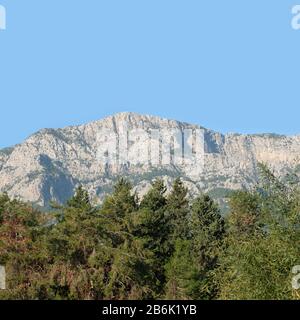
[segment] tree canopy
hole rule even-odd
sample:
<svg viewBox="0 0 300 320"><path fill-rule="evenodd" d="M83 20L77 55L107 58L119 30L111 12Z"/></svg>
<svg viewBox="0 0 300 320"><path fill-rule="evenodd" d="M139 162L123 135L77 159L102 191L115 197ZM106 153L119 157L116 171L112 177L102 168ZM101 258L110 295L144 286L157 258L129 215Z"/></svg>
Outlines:
<svg viewBox="0 0 300 320"><path fill-rule="evenodd" d="M87 190L80 186L76 189L73 197L63 205L56 205L48 212L42 212L27 203L12 199L6 194L0 195L0 264L6 266L7 290L0 290L0 299L96 299L299 299L300 292L292 287L292 268L300 263L300 193L298 180L291 176L280 179L265 166L261 164L261 180L253 189L233 192L228 199L229 213L225 217L221 212L217 203L206 194L202 193L191 199L186 188L180 179L175 180L172 189L168 192L163 180L153 181L152 188L139 200L130 182L123 178L118 180L112 193L108 194L101 205L94 205Z"/></svg>

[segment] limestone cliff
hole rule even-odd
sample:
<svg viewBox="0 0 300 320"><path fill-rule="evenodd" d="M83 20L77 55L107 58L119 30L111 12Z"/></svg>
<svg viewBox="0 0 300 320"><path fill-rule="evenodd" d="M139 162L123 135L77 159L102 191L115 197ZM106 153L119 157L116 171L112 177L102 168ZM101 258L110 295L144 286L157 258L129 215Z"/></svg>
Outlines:
<svg viewBox="0 0 300 320"><path fill-rule="evenodd" d="M281 136L272 134L254 135L229 134L225 135L198 126L158 117L142 115L131 113L121 113L110 117L84 125L69 127L61 129L44 129L34 134L22 143L11 148L0 150L0 192L6 191L9 195L44 206L48 205L51 200L63 202L71 196L76 185L81 184L90 191L91 195L101 201L104 195L111 190L113 184L120 174L130 178L138 192L142 195L149 187L152 179L156 177L162 177L169 187L176 176L180 176L188 186L192 195L201 190L209 192L216 197L222 197L227 190L240 188L249 186L257 181L257 162L264 162L270 165L277 173L282 174L299 167L300 143L300 136ZM203 134L203 142L194 140L190 144L191 153L204 148L199 158L194 157L194 163L188 162L164 164L162 160L163 154L162 146L157 144L151 152L157 154L160 160L155 164L146 161L142 164L121 163L117 161L109 164L104 163L103 158L99 157L99 151L103 151L102 144L113 146L118 154L117 160L122 157L124 137L128 137L127 131L142 130L148 134L150 129L159 131L166 135L171 134L176 130L182 132L200 130ZM130 141L128 145L132 160L145 157L145 152L141 152L136 146L135 141ZM173 142L173 155L176 150L176 145L181 143L180 137ZM108 148L107 152L111 152L112 148ZM145 140L144 145L149 142Z"/></svg>

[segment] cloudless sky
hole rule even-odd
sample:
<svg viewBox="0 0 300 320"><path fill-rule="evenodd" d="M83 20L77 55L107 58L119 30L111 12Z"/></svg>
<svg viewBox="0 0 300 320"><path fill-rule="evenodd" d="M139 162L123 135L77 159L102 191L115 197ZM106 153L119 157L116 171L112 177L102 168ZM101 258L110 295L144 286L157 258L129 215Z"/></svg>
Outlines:
<svg viewBox="0 0 300 320"><path fill-rule="evenodd" d="M251 133L270 132L300 134L300 32L291 28L291 9L298 1L256 0L89 0L84 1L64 0L0 0L7 10L7 30L0 32L0 148L18 143L37 130L46 127L60 127L85 123L121 111L130 111L157 115L198 124L217 131Z"/></svg>

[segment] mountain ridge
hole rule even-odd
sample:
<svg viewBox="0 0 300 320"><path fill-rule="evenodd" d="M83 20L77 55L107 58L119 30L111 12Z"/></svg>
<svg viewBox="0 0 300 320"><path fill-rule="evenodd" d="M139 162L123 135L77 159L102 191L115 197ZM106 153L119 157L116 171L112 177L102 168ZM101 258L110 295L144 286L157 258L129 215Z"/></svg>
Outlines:
<svg viewBox="0 0 300 320"><path fill-rule="evenodd" d="M191 191L191 196L199 192L210 192L218 198L223 199L227 191L250 187L258 180L257 163L263 162L269 165L273 170L282 175L299 166L300 144L300 135L288 136L268 133L264 134L243 134L235 133L223 134L198 125L150 115L142 115L132 112L122 112L98 120L76 126L69 126L57 129L45 128L31 135L23 142L14 146L0 150L0 192L7 192L12 197L18 198L45 206L52 200L59 202L65 202L72 194L75 187L80 184L89 190L90 194L101 201L107 192L111 190L113 184L119 175L123 175L132 180L136 191L142 195L149 189L152 180L158 177L163 178L169 187L176 176L180 176ZM202 170L198 164L199 159L193 164L185 165L150 165L136 166L126 165L121 167L114 164L108 168L97 157L97 151L103 142L99 137L103 136L108 131L116 134L118 146L127 126L131 130L137 129L150 130L161 130L168 133L175 129L180 131L201 129L203 133L203 156L204 166ZM132 143L130 147L134 157L139 158L139 153L134 154L136 144ZM115 141L109 140L110 146ZM157 147L157 153L162 151Z"/></svg>

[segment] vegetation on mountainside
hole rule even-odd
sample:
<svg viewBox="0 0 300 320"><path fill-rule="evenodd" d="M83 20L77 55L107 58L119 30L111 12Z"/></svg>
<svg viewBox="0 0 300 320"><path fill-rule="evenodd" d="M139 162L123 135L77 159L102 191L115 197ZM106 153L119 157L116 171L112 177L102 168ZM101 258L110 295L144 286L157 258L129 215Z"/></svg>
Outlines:
<svg viewBox="0 0 300 320"><path fill-rule="evenodd" d="M297 178L280 180L266 167L261 165L261 181L253 190L232 192L229 199L230 213L223 218L218 207L209 195L201 194L192 201L188 198L188 192L179 178L175 180L172 191L167 196L165 184L160 179L154 182L150 191L140 200L132 191L132 185L122 177L100 207L94 206L85 190L80 186L72 198L63 206L54 205L52 212L45 213L19 201L10 199L6 194L0 195L0 265L5 265L7 276L7 290L0 290L0 299L228 299L298 299L300 292L292 288L291 282L292 278L291 269L300 262L300 192Z"/></svg>

